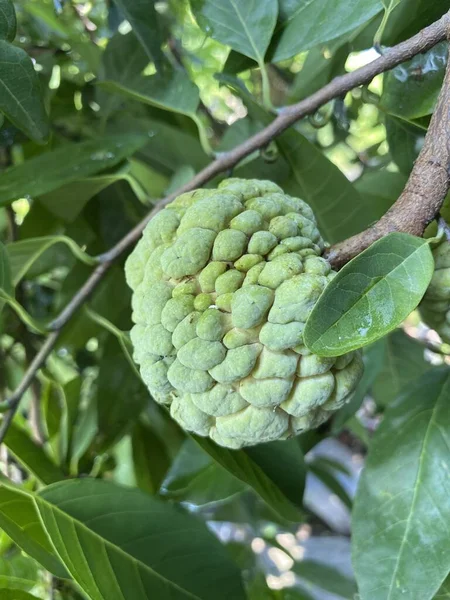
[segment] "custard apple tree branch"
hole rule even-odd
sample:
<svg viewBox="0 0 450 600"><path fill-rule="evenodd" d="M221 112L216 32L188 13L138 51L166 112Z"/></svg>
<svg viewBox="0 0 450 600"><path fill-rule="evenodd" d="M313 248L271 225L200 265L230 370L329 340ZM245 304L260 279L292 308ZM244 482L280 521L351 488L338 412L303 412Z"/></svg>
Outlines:
<svg viewBox="0 0 450 600"><path fill-rule="evenodd" d="M383 215L379 221L364 231L330 248L325 254L327 259L338 269L379 239L392 232L403 232L418 236L422 236L426 228L437 216L450 188L450 62L448 62L442 88L421 150L402 193L392 207Z"/></svg>
<svg viewBox="0 0 450 600"><path fill-rule="evenodd" d="M28 368L20 384L10 397L2 403L2 409L6 411L0 426L0 444L4 438L22 397L54 348L63 328L86 301L118 258L138 240L148 222L162 209L179 195L204 185L220 174L234 167L250 154L261 149L295 123L306 116L312 114L323 105L359 86L369 83L375 76L388 71L419 54L427 51L447 38L450 25L450 12L409 39L391 48L371 63L336 78L306 99L281 110L276 118L266 127L232 150L220 155L187 183L158 202L144 219L107 252L98 257L99 264L66 306L50 325L50 333ZM449 186L448 166L449 154L448 142L449 136L450 77L448 71L425 145L404 191L397 202L376 225L365 232L330 249L327 257L334 267L340 266L380 237L391 231L404 231L421 235L427 223L431 221L439 210Z"/></svg>

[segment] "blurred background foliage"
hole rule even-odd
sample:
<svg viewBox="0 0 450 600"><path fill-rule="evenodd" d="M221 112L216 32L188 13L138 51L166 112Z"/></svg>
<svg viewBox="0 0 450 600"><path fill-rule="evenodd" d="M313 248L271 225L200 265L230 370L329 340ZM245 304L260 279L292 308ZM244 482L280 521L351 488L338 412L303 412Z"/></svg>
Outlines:
<svg viewBox="0 0 450 600"><path fill-rule="evenodd" d="M328 31L321 30L313 13L306 16L307 29L287 34L298 2L281 0L276 31L256 31L263 53L247 56L237 40L208 25L208 2L161 0L154 3L62 0L15 0L18 30L13 43L30 57L41 91L26 110L31 122L25 122L6 99L0 108L5 114L0 131L0 231L15 288L15 302L9 295L0 315L0 402L13 392L42 342L44 329L73 296L92 269L92 258L106 251L142 219L154 202L187 181L216 155L228 151L265 126L284 107L303 99L338 75L365 65L385 49L418 32L450 9L449 0L402 0L390 11L388 2L369 1L350 20L343 3L329 2ZM188 437L148 395L129 356L130 295L119 260L90 299L64 329L56 348L23 400L0 454L1 472L24 490L32 491L68 477L94 477L136 488L196 515L222 541L231 560L241 568L248 599L351 599L357 592L350 561L350 513L358 479L374 430L399 390L435 364L448 363L447 348L413 314L405 326L365 351L367 370L353 401L321 428L289 442L233 453L240 458L218 457ZM421 147L444 74L448 48L444 43L324 106L233 169L236 176L271 179L312 205L326 239L332 243L358 232L381 216L398 197ZM83 593L73 581L51 575L0 521L0 590L19 589L37 598L82 599ZM0 55L0 79L8 76L7 61ZM283 518L286 502L296 517ZM276 487L283 498L268 500ZM385 7L389 18L380 32ZM8 499L0 494L0 509Z"/></svg>

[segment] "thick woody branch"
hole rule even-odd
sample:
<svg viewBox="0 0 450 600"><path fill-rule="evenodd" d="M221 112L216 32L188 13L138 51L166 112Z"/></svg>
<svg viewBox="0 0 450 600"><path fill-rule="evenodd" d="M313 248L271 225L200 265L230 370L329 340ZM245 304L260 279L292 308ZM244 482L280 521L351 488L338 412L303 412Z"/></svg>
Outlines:
<svg viewBox="0 0 450 600"><path fill-rule="evenodd" d="M444 82L425 138L424 145L416 161L402 194L394 204L378 222L366 230L330 248L326 254L327 259L331 262L334 268L339 268L380 238L395 231L408 233L417 236L422 236L427 226L437 215L450 188L450 59L447 66Z"/></svg>
<svg viewBox="0 0 450 600"><path fill-rule="evenodd" d="M116 245L100 257L100 264L91 275L65 308L51 325L52 332L49 336L27 371L22 382L7 402L9 409L0 425L0 443L2 442L23 395L31 383L35 375L45 362L55 345L61 330L83 304L103 278L111 265L131 246L137 241L146 225L152 217L180 194L202 186L218 175L234 167L244 158L265 146L297 121L314 112L328 102L347 93L354 88L368 83L377 75L387 71L421 53L427 51L446 38L450 23L450 11L440 19L411 38L397 45L372 62L352 72L338 77L309 97L280 111L277 117L265 128L231 151L219 156L189 182L156 204L150 213ZM336 252L332 248L334 254L336 262Z"/></svg>

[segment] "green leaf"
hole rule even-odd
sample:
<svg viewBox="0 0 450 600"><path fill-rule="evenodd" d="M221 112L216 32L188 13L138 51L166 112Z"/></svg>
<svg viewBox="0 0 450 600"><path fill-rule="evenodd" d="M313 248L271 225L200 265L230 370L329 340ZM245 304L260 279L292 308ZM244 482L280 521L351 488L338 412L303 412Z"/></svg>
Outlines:
<svg viewBox="0 0 450 600"><path fill-rule="evenodd" d="M52 485L40 492L36 499L39 514L58 553L74 579L92 600L143 600L156 598L160 600L180 598L210 600L212 592L218 600L233 598L237 600L245 598L238 568L231 561L222 545L208 530L204 524L195 518L136 489L121 487L105 481L85 479L67 481Z"/></svg>
<svg viewBox="0 0 450 600"><path fill-rule="evenodd" d="M349 51L348 45L343 38L339 38L326 47L327 53L321 45L313 48L309 51L301 70L294 78L291 89L289 91L289 102L293 103L301 100L312 94L328 83L334 77L344 72L345 63L348 57Z"/></svg>
<svg viewBox="0 0 450 600"><path fill-rule="evenodd" d="M211 456L203 451L192 439L188 438L181 447L164 479L161 488L161 493L166 496L179 502L185 502L192 506L209 506L228 501L238 494L246 490L247 486L214 461Z"/></svg>
<svg viewBox="0 0 450 600"><path fill-rule="evenodd" d="M197 87L187 76L182 70L175 70L163 75L140 76L125 84L121 81L109 80L98 81L98 85L108 92L121 94L121 95L155 107L192 117L196 112L199 102L199 91Z"/></svg>
<svg viewBox="0 0 450 600"><path fill-rule="evenodd" d="M149 59L153 61L160 67L164 62L164 56L161 47L163 41L158 14L155 9L155 4L146 0L114 0L121 10L132 27L134 34L139 40L147 54Z"/></svg>
<svg viewBox="0 0 450 600"><path fill-rule="evenodd" d="M387 115L385 121L387 139L392 157L402 173L409 175L415 161L423 145L426 132L423 128L402 119L392 116Z"/></svg>
<svg viewBox="0 0 450 600"><path fill-rule="evenodd" d="M377 342L383 351L384 359L382 363L380 372L373 381L371 395L378 405L382 407L389 405L406 385L416 379L433 366L425 360L424 353L425 348L423 344L415 340L399 329Z"/></svg>
<svg viewBox="0 0 450 600"><path fill-rule="evenodd" d="M30 196L36 197L56 189L66 184L94 174L114 166L133 153L148 141L147 136L135 134L124 134L73 144L67 144L55 150L41 154L19 165L11 167L3 172L0 184L0 205L6 205L19 198Z"/></svg>
<svg viewBox="0 0 450 600"><path fill-rule="evenodd" d="M320 457L316 457L309 465L309 470L349 509L351 510L352 506L352 500L348 493L332 469L330 469L328 465L323 463Z"/></svg>
<svg viewBox="0 0 450 600"><path fill-rule="evenodd" d="M2 590L2 600L40 600L39 598L26 592L19 589L9 589L7 590Z"/></svg>
<svg viewBox="0 0 450 600"><path fill-rule="evenodd" d="M395 403L388 408L383 421L375 433L356 497L353 515L353 560L358 584L362 600L399 600L409 596L426 600L432 599L450 570L449 536L450 506L448 501L450 486L446 464L450 442L450 412L447 407L450 394L450 373L448 367L430 371L401 394Z"/></svg>
<svg viewBox="0 0 450 600"><path fill-rule="evenodd" d="M221 43L229 46L234 50L257 61L259 65L264 65L264 57L270 42L276 23L278 11L278 4L276 0L250 0L243 2L235 0L191 0L192 9L199 25L206 33Z"/></svg>
<svg viewBox="0 0 450 600"><path fill-rule="evenodd" d="M132 83L135 78L140 75L148 63L148 55L133 31L126 34L116 33L108 43L102 57L103 69L102 78L115 81L125 87ZM108 115L117 108L120 103L120 98L109 95L104 103L100 100L104 114ZM151 12L153 6L153 2L148 5Z"/></svg>
<svg viewBox="0 0 450 600"><path fill-rule="evenodd" d="M41 204L54 215L60 218L66 222L73 222L82 211L89 200L108 187L123 180L128 181L129 185L134 185L133 178L126 172L130 169L128 163L124 168L120 168L116 173L94 176L74 181L49 192L39 196L39 203Z"/></svg>
<svg viewBox="0 0 450 600"><path fill-rule="evenodd" d="M16 35L16 15L14 7L12 0L0 0L0 40L5 40L11 42L13 41Z"/></svg>
<svg viewBox="0 0 450 600"><path fill-rule="evenodd" d="M167 446L153 430L142 423L138 422L132 432L132 449L134 469L135 476L138 487L150 494L156 494L158 491L170 466L170 459Z"/></svg>
<svg viewBox="0 0 450 600"><path fill-rule="evenodd" d="M107 344L99 367L99 373L97 383L98 432L100 437L100 446L103 451L115 443L133 427L140 414L150 400L148 390L124 356L122 350L115 340Z"/></svg>
<svg viewBox="0 0 450 600"><path fill-rule="evenodd" d="M12 295L8 294L0 288L0 305L4 304L8 304L17 315L20 319L28 328L34 332L45 334L47 331L46 323L44 323L40 320L33 318L23 307Z"/></svg>
<svg viewBox="0 0 450 600"><path fill-rule="evenodd" d="M364 399L371 389L375 381L384 365L385 357L385 346L384 341L397 334L393 331L390 335L375 342L364 349L363 360L364 358L364 371L361 379L350 401L346 404L333 415L332 426L332 433L338 434L347 423L359 409Z"/></svg>
<svg viewBox="0 0 450 600"><path fill-rule="evenodd" d="M284 184L286 191L302 198L312 207L316 216L320 230L328 242L333 243L346 238L362 230L371 222L376 219L371 206L363 202L358 192L352 184L345 176L323 153L301 134L292 128L280 136L277 141L278 146L281 152L290 165L292 170L290 179Z"/></svg>
<svg viewBox="0 0 450 600"><path fill-rule="evenodd" d="M434 597L434 600L439 600L450 599L450 577L447 577L447 578L442 585L437 593Z"/></svg>
<svg viewBox="0 0 450 600"><path fill-rule="evenodd" d="M282 24L281 28L277 32L279 36L272 59L273 62L278 62L292 57L319 44L332 40L370 20L375 15L383 9L380 0L349 0L345 2L337 2L333 0L280 0L280 17Z"/></svg>
<svg viewBox="0 0 450 600"><path fill-rule="evenodd" d="M447 58L447 42L442 42L424 54L419 54L407 63L403 63L387 73L384 77L383 93L381 99L380 108L385 111L401 118L410 120L429 115L433 112L434 108L443 80Z"/></svg>
<svg viewBox="0 0 450 600"><path fill-rule="evenodd" d="M43 484L50 484L64 479L65 475L49 457L43 448L36 444L25 430L20 428L13 423L9 427L8 432L5 438L5 443L9 450L15 457L25 468L29 472L40 480Z"/></svg>
<svg viewBox="0 0 450 600"><path fill-rule="evenodd" d="M23 591L28 591L34 588L39 579L38 564L32 558L25 556L19 550L13 553L9 552L7 556L2 556L0 563L0 590L11 589L19 589Z"/></svg>
<svg viewBox="0 0 450 600"><path fill-rule="evenodd" d="M427 241L404 233L392 233L376 242L346 265L329 284L315 306L306 324L304 335L305 344L313 352L323 356L338 356L369 344L385 335L394 329L417 307L427 288L434 270L434 261Z"/></svg>
<svg viewBox="0 0 450 600"><path fill-rule="evenodd" d="M235 451L219 446L208 439L192 436L202 449L206 452L221 466L238 479L251 487L266 503L272 509L283 519L297 522L301 520L301 512L278 486L276 481L271 478L274 474L272 468L268 469L268 475L264 470L264 460L259 464L243 450ZM302 489L298 489L294 497L296 501L301 500ZM282 474L277 474L276 479L285 476ZM294 465L294 469L298 468L298 464ZM290 495L293 489L290 485Z"/></svg>
<svg viewBox="0 0 450 600"><path fill-rule="evenodd" d="M4 113L11 122L29 137L39 143L47 140L49 133L49 125L43 99L38 75L30 58L24 50L11 44L5 40L0 40L0 112Z"/></svg>
<svg viewBox="0 0 450 600"><path fill-rule="evenodd" d="M31 493L5 482L1 479L0 484L0 526L26 554L30 555L47 570L59 577L67 577L67 573L57 557L40 519Z"/></svg>
<svg viewBox="0 0 450 600"><path fill-rule="evenodd" d="M354 581L336 569L325 564L309 560L303 560L300 562L295 562L291 570L303 580L332 594L346 599L357 598L357 588Z"/></svg>
<svg viewBox="0 0 450 600"><path fill-rule="evenodd" d="M385 29L392 13L395 8L399 5L402 0L381 0L385 9L384 13L383 18L377 31L374 37L374 45L378 45L381 43Z"/></svg>
<svg viewBox="0 0 450 600"><path fill-rule="evenodd" d="M301 509L307 469L304 460L303 453L297 439L275 441L246 448L243 450L265 473L294 505ZM279 468L281 464L284 468Z"/></svg>
<svg viewBox="0 0 450 600"><path fill-rule="evenodd" d="M9 261L8 254L4 245L0 242L0 290L4 290L8 294L13 294L13 289L11 277L11 271ZM0 314L4 305L4 301L0 299Z"/></svg>
<svg viewBox="0 0 450 600"><path fill-rule="evenodd" d="M381 217L392 205L399 197L407 181L407 177L402 173L386 171L386 169L372 171L366 171L354 184L367 206L371 205L376 207L375 212L379 215L375 218Z"/></svg>
<svg viewBox="0 0 450 600"><path fill-rule="evenodd" d="M68 237L63 235L57 236L46 236L38 238L30 238L9 244L5 247L8 253L11 268L11 272L14 285L17 285L31 267L47 249L58 243L63 243L69 248L75 257L85 264L93 266L97 263L96 259L86 254L75 241Z"/></svg>

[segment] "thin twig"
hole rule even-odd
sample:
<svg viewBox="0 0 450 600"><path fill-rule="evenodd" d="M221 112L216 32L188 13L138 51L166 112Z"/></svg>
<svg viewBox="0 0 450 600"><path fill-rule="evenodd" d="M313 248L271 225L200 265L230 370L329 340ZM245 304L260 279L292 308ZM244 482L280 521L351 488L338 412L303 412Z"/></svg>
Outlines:
<svg viewBox="0 0 450 600"><path fill-rule="evenodd" d="M138 240L150 219L180 194L201 187L219 174L228 171L237 165L244 158L263 147L286 130L297 121L312 113L331 100L345 94L354 88L368 83L377 75L387 71L421 53L427 51L446 38L450 22L450 11L446 15L411 38L393 47L374 61L350 73L337 77L314 94L298 103L285 108L279 114L268 126L229 152L222 154L183 186L157 203L149 214L109 251L99 257L101 263L95 270L65 308L51 325L52 332L29 367L21 383L8 401L11 408L5 415L0 427L0 444L3 439L18 407L22 396L29 386L35 375L52 351L61 330L83 304L103 278L109 268L118 257Z"/></svg>

